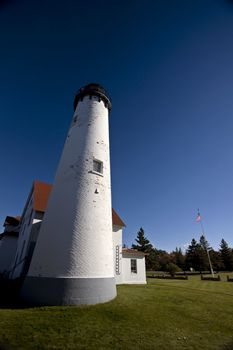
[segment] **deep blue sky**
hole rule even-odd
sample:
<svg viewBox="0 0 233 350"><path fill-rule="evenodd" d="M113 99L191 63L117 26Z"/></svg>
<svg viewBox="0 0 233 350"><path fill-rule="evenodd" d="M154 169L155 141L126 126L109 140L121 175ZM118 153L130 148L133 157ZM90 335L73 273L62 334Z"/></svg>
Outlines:
<svg viewBox="0 0 233 350"><path fill-rule="evenodd" d="M110 126L113 205L127 225L124 236L125 244L131 245L139 228L143 227L148 237L157 248L171 250L178 246L182 247L192 239L200 237L200 228L194 220L198 206L203 214L207 238L212 246L217 248L222 237L233 247L233 2L224 0L129 0L125 1L91 0L87 1L71 0L62 1L56 0L10 0L0 2L0 158L1 162L0 181L0 218L3 222L5 215L16 215L21 213L33 179L52 183L73 111L73 98L76 91L87 82L99 82L108 90L112 98L113 108L110 118Z"/></svg>

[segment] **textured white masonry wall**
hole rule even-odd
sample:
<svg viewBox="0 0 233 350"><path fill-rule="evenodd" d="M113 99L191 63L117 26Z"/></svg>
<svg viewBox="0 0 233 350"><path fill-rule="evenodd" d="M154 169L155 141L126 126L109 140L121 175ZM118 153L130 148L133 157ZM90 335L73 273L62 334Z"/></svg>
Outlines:
<svg viewBox="0 0 233 350"><path fill-rule="evenodd" d="M82 102L79 101L71 124L57 171L53 188L48 203L28 274L28 276L57 277L114 277L113 260L112 221L109 146L108 109L94 96L91 100L87 95ZM103 162L103 177L92 172L94 157Z"/></svg>

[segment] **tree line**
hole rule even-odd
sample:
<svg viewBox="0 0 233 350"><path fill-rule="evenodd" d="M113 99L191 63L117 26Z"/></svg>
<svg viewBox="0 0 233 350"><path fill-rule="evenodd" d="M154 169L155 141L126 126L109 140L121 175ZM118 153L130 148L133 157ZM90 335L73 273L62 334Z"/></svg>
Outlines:
<svg viewBox="0 0 233 350"><path fill-rule="evenodd" d="M199 241L195 241L194 237L184 253L181 248L177 248L170 253L160 249L155 248L145 236L144 228L140 228L137 234L137 238L135 240L137 244L132 244L132 248L147 253L146 258L146 269L156 271L167 271L172 270L177 272L180 271L197 271L201 272L210 270L210 267L207 252L208 250L213 269L216 271L233 271L233 250L224 239L221 240L219 250L217 251L213 249L203 235L201 235Z"/></svg>

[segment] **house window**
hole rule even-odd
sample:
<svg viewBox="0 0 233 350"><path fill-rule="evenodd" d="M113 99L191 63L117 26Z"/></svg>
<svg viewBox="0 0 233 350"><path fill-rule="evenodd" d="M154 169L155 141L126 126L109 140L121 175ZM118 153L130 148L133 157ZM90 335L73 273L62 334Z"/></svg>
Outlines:
<svg viewBox="0 0 233 350"><path fill-rule="evenodd" d="M103 174L103 162L95 159L93 161L93 171L98 173Z"/></svg>
<svg viewBox="0 0 233 350"><path fill-rule="evenodd" d="M137 260L135 259L131 259L131 273L137 273Z"/></svg>

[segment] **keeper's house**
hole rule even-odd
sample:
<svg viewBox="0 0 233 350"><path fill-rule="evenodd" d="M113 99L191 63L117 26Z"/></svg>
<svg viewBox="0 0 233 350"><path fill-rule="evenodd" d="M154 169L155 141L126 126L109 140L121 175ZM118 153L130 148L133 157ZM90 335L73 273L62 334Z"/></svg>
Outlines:
<svg viewBox="0 0 233 350"><path fill-rule="evenodd" d="M34 181L21 217L13 217L7 216L4 223L4 231L0 236L0 275L11 279L24 278L27 274L36 244L38 236L40 232L40 228L47 205L52 186L38 181ZM116 284L146 284L145 259L145 254L136 250L122 247L122 230L126 226L116 212L112 208L113 236L113 252Z"/></svg>

